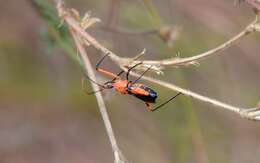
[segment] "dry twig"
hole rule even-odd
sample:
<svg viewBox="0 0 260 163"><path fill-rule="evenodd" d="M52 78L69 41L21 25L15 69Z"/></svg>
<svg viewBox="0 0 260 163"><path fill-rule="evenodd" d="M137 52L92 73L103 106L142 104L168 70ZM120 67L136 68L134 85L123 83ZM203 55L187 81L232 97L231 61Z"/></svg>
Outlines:
<svg viewBox="0 0 260 163"><path fill-rule="evenodd" d="M229 40L222 44L212 49L200 54L196 55L192 57L181 58L177 57L167 59L159 60L135 60L134 62L132 58L128 58L120 57L102 45L93 37L87 33L84 29L80 27L79 23L71 16L69 16L69 12L65 10L65 9L61 7L60 10L61 16L63 16L67 23L76 31L88 42L97 49L101 51L106 54L108 54L112 61L121 66L128 67L130 67L136 64L142 62L143 64L138 68L141 69L146 69L146 68L151 66L152 64L152 70L158 73L161 73L164 68L168 66L173 66L171 67L186 65L184 66L198 64L198 61L210 56L214 55L218 52L223 50L229 47L239 40L243 37L258 30L257 27L259 28L259 22L258 15L255 20L250 23L247 27L238 34Z"/></svg>
<svg viewBox="0 0 260 163"><path fill-rule="evenodd" d="M104 122L107 133L109 137L110 141L114 154L115 162L118 163L122 163L126 162L126 161L119 148L117 144L116 139L114 135L110 120L109 119L106 107L102 96L100 92L95 93L95 94L100 111L101 114ZM93 68L92 69L91 64L86 51L85 50L82 44L79 36L71 29L70 29L72 37L73 37L75 43L81 57L83 61L85 70L90 78L96 81L96 79ZM98 90L99 88L96 84L92 83L91 82L92 87L94 90Z"/></svg>

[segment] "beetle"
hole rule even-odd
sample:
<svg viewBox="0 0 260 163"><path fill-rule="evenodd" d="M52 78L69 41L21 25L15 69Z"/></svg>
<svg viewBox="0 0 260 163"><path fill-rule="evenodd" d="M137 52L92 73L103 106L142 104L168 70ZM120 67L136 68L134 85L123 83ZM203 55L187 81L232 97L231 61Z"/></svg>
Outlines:
<svg viewBox="0 0 260 163"><path fill-rule="evenodd" d="M138 66L142 64L142 62L138 63L135 65L129 68L126 74L126 79L123 79L119 77L125 72L123 70L116 74L101 68L100 67L101 64L104 60L109 54L108 52L96 65L96 70L101 73L113 79L104 83L105 84L100 84L90 78L86 75L85 76L92 82L98 85L100 88L99 90L91 92L87 92L87 94L91 94L108 89L113 89L121 94L126 95L131 95L145 102L146 107L148 111L154 111L158 109L166 104L178 96L182 94L181 92L178 93L174 96L169 99L165 102L158 106L154 108L152 108L151 104L156 102L156 100L158 96L156 91L149 87L143 84L138 82L146 72L147 72L152 68L150 67L141 74L137 79L133 81L129 80L129 75L132 70Z"/></svg>

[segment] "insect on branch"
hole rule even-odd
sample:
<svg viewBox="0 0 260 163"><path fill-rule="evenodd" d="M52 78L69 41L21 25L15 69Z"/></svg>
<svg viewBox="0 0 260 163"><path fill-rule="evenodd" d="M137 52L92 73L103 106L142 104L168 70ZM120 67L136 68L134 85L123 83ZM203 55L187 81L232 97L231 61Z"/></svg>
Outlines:
<svg viewBox="0 0 260 163"><path fill-rule="evenodd" d="M82 22L74 16L80 14L75 14L76 9L65 9L63 4L59 3L57 7L60 17L68 24L69 28L72 28L77 35L83 40L86 45L91 45L105 54L109 54L110 59L116 64L124 70L127 71L127 67L128 68L138 63L142 62L142 65L137 68L138 70L142 69L143 70L148 68L152 66L151 70L157 73L161 73L165 67L171 67L192 65L197 64L201 60L210 56L215 55L219 52L231 46L245 36L255 32L259 32L260 28L259 16L257 15L255 20L254 20L245 28L239 33L227 41L220 45L210 50L192 57L181 58L177 57L172 58L168 59L158 60L138 60L131 58L120 57L105 47L101 44L85 30L95 22L96 18L89 18L88 22L92 20L89 26L85 27L82 27ZM242 108L233 106L205 96L200 95L189 90L184 89L177 86L171 83L169 83L149 77L144 76L143 79L154 83L175 91L180 92L184 95L189 96L195 99L233 112L238 114L242 117L252 120L260 120L260 107L246 108ZM131 74L135 76L140 76L133 72ZM144 53L141 53L136 57L138 58Z"/></svg>

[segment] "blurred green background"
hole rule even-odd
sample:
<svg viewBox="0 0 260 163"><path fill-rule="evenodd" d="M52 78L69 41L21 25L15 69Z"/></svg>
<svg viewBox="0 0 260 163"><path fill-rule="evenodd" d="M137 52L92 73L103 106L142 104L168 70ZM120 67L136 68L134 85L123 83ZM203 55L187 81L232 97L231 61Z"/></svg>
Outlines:
<svg viewBox="0 0 260 163"><path fill-rule="evenodd" d="M113 162L112 152L94 96L88 96L83 93L81 86L82 70L75 60L75 50L66 33L66 26L57 30L59 20L54 17L56 13L53 2L44 0L0 0L0 131L0 163L54 163L58 162L67 163L94 163ZM132 97L120 95L112 91L106 91L104 96L108 110L120 148L129 161L136 163L190 163L258 163L260 159L260 123L248 121L220 108L213 107L184 96L180 96L174 101L155 113L146 112L144 103ZM184 1L180 0L74 0L65 0L67 6L75 8L83 14L87 11L92 11L92 15L100 18L103 22L89 30L92 35L104 45L121 56L132 57L139 53L143 48L147 49L146 59L161 59L175 56L179 52L181 57L193 56L216 46L235 35L254 19L254 15L250 8L244 4L234 6L234 1L218 0L219 1L197 0ZM259 63L260 39L259 34L253 34L243 39L233 46L217 55L202 61L199 67L167 68L164 75L155 77L170 82L199 93L240 107L252 107L259 101L260 61ZM177 25L182 28L180 36L170 49L157 35L139 35L119 34L99 27L109 25L113 28L120 28L132 31L139 31L153 29L165 25ZM142 81L159 92L158 104L177 93L155 85ZM91 47L87 49L94 67L101 56L98 51ZM108 59L104 64L105 68L115 72L121 70ZM97 75L100 81L107 80L101 75Z"/></svg>

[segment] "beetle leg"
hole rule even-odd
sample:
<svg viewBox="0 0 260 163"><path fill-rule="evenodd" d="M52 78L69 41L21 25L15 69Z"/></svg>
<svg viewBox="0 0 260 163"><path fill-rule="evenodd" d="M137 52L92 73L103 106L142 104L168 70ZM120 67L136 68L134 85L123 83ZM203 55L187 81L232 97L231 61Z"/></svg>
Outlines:
<svg viewBox="0 0 260 163"><path fill-rule="evenodd" d="M118 75L114 74L113 73L103 69L99 68L101 64L104 60L109 54L108 52L104 57L102 57L100 61L96 64L96 69L97 71L106 75L112 78L117 78L115 79L119 78Z"/></svg>

